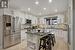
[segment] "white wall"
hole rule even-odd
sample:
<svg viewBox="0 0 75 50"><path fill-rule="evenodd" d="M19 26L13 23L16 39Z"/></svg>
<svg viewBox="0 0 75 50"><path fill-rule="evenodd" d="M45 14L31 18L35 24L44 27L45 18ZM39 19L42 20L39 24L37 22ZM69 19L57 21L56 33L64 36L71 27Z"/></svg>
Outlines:
<svg viewBox="0 0 75 50"><path fill-rule="evenodd" d="M73 10L74 12L73 7L73 3L75 0L73 1L74 0L69 0L69 2L68 6L69 6L68 10L69 14L68 12L69 21L68 22L70 30L69 32L70 34L70 45L69 49L71 50L75 50L75 47L73 45L75 44L72 42L75 42L73 38L75 37L73 36L75 36L73 31L74 31L73 27L74 28L73 24L75 23L73 21L75 20L73 14Z"/></svg>
<svg viewBox="0 0 75 50"><path fill-rule="evenodd" d="M74 8L74 12L73 21L73 50L75 50L75 10Z"/></svg>
<svg viewBox="0 0 75 50"><path fill-rule="evenodd" d="M73 13L72 20L73 18L72 22L73 21L72 25L73 24L72 26L73 28L72 32L73 30L72 34L73 32L72 36L73 40L72 38L73 44L72 48L73 46L73 50L75 50L75 0L73 0Z"/></svg>
<svg viewBox="0 0 75 50"><path fill-rule="evenodd" d="M0 9L0 48L2 48L2 39L3 29L2 25L3 27L2 21L3 17L2 19L3 11L3 9Z"/></svg>

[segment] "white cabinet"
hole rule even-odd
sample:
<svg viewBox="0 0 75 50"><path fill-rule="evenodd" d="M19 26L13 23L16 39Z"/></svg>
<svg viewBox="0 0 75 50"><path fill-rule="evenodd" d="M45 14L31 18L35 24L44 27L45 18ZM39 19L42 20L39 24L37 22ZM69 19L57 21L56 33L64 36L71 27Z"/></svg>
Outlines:
<svg viewBox="0 0 75 50"><path fill-rule="evenodd" d="M25 24L26 22L26 20L23 16L21 19L21 24Z"/></svg>
<svg viewBox="0 0 75 50"><path fill-rule="evenodd" d="M59 30L55 30L51 33L54 33L56 38L59 38L65 41L66 42L68 42L68 32L67 31Z"/></svg>
<svg viewBox="0 0 75 50"><path fill-rule="evenodd" d="M37 24L37 20L36 19L32 19L32 24Z"/></svg>
<svg viewBox="0 0 75 50"><path fill-rule="evenodd" d="M27 49L30 50L39 50L39 44L40 36L38 35L36 35L28 33L27 36Z"/></svg>
<svg viewBox="0 0 75 50"><path fill-rule="evenodd" d="M25 34L26 30L21 30L21 41L27 40L27 34L26 32Z"/></svg>
<svg viewBox="0 0 75 50"><path fill-rule="evenodd" d="M3 19L1 15L0 17L0 48L2 48L2 41L3 43L2 38L2 33L3 35L2 31L3 33L3 27L2 20L3 22L2 18Z"/></svg>
<svg viewBox="0 0 75 50"><path fill-rule="evenodd" d="M32 24L37 24L37 18L36 17L32 17L31 20L32 20Z"/></svg>

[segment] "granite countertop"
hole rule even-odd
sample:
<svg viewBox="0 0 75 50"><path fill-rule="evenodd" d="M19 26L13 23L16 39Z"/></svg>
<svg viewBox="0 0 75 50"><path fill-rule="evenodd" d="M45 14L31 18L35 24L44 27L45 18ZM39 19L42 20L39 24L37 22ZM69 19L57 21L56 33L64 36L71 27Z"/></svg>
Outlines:
<svg viewBox="0 0 75 50"><path fill-rule="evenodd" d="M26 32L27 34L31 34L39 36L44 36L50 34L50 32L45 32L47 33L41 32Z"/></svg>

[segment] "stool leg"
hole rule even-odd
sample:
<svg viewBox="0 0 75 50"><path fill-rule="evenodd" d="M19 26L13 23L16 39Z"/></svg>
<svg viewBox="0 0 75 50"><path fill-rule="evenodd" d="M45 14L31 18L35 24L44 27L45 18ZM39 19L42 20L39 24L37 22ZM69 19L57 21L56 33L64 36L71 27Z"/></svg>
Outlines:
<svg viewBox="0 0 75 50"><path fill-rule="evenodd" d="M48 42L50 42L48 48L49 46L49 50L52 50L51 45L51 40Z"/></svg>
<svg viewBox="0 0 75 50"><path fill-rule="evenodd" d="M54 41L56 44L55 35L54 37Z"/></svg>
<svg viewBox="0 0 75 50"><path fill-rule="evenodd" d="M41 39L40 41L39 50L41 49Z"/></svg>
<svg viewBox="0 0 75 50"><path fill-rule="evenodd" d="M49 40L48 43L49 41L48 49L51 50L52 50L51 44L52 38L51 40L51 36L49 36Z"/></svg>
<svg viewBox="0 0 75 50"><path fill-rule="evenodd" d="M54 47L54 38L52 38L52 44Z"/></svg>
<svg viewBox="0 0 75 50"><path fill-rule="evenodd" d="M45 40L45 50L46 50L46 38Z"/></svg>

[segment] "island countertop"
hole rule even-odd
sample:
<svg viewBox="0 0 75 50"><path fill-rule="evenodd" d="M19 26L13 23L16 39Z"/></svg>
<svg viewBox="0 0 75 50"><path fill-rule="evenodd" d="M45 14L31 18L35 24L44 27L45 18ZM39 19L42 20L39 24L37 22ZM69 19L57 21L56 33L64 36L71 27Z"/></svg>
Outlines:
<svg viewBox="0 0 75 50"><path fill-rule="evenodd" d="M44 33L46 32L26 32L27 34L31 34L39 36L45 36L51 33L49 32Z"/></svg>
<svg viewBox="0 0 75 50"><path fill-rule="evenodd" d="M40 38L41 38L48 35L49 34L51 33L49 32L44 33L46 32L26 32L27 34L27 49L30 50L39 50Z"/></svg>

